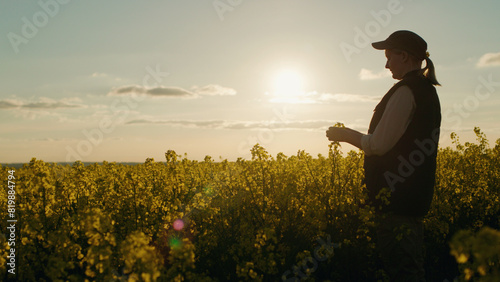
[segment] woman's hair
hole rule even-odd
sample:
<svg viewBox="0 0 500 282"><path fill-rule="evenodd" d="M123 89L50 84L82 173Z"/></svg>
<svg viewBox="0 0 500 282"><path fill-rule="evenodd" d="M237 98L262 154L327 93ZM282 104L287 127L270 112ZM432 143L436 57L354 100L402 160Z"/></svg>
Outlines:
<svg viewBox="0 0 500 282"><path fill-rule="evenodd" d="M422 73L433 85L437 85L441 86L441 84L437 81L435 72L435 68L433 63L429 57L427 55L426 59L425 57L426 65L424 69L421 70L423 71Z"/></svg>
<svg viewBox="0 0 500 282"><path fill-rule="evenodd" d="M437 81L434 64L433 63L429 57L427 52L425 59L419 59L415 56L406 51L395 49L388 49L389 51L394 53L395 54L402 54L400 53L405 52L408 54L412 61L421 66L423 61L425 60L426 64L426 66L422 69L421 70L421 74L425 77L434 85L442 86L441 85L438 81Z"/></svg>

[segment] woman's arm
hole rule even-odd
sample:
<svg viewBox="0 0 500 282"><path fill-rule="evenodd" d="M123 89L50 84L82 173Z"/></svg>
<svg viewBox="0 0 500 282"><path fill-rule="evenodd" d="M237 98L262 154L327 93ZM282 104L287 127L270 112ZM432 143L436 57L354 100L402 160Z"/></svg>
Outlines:
<svg viewBox="0 0 500 282"><path fill-rule="evenodd" d="M330 141L334 141L345 142L349 143L354 146L360 149L363 149L361 143L361 138L365 135L355 130L349 128L331 127L330 127L328 131L327 130L326 135Z"/></svg>
<svg viewBox="0 0 500 282"><path fill-rule="evenodd" d="M413 115L415 108L415 102L410 88L406 86L401 86L389 100L386 108L373 134L363 134L350 128L330 127L326 135L330 141L346 142L351 144L362 150L368 155L383 155L393 147L404 133Z"/></svg>

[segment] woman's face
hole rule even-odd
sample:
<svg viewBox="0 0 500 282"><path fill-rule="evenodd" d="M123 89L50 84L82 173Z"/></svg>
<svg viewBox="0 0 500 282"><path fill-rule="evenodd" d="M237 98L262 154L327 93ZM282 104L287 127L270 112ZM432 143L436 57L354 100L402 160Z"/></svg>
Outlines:
<svg viewBox="0 0 500 282"><path fill-rule="evenodd" d="M404 52L387 49L385 53L387 60L385 67L385 68L389 69L392 73L392 77L399 80L403 78L403 77L406 73L407 69L405 63L408 58L408 55Z"/></svg>

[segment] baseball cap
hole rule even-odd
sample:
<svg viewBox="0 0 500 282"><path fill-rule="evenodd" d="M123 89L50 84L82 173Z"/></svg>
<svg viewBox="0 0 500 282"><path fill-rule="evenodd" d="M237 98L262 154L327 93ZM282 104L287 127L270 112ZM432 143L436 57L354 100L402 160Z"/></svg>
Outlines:
<svg viewBox="0 0 500 282"><path fill-rule="evenodd" d="M420 36L413 32L406 30L400 30L391 34L386 40L372 43L372 46L376 49L380 50L391 49L397 49L403 51L405 51L414 56L418 59L423 60L427 57L426 53L427 47L427 43Z"/></svg>

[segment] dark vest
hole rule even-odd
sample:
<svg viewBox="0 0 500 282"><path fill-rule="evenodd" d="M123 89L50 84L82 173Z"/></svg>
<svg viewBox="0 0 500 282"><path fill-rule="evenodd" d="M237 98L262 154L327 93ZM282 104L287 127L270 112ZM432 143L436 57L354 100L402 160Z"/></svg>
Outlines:
<svg viewBox="0 0 500 282"><path fill-rule="evenodd" d="M368 132L369 134L373 133L381 118L389 100L398 88L404 85L408 86L412 91L416 105L415 113L405 132L392 149L382 156L365 156L364 166L365 172L365 181L369 196L369 202L380 212L389 212L400 215L415 216L425 216L429 210L433 195L435 181L436 159L441 119L440 104L435 88L426 78L417 71L412 71L404 76L404 78L392 87L375 108ZM389 199L389 204L385 204L376 197L382 188L387 188L391 191Z"/></svg>

